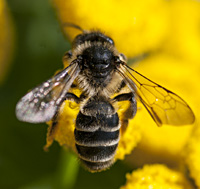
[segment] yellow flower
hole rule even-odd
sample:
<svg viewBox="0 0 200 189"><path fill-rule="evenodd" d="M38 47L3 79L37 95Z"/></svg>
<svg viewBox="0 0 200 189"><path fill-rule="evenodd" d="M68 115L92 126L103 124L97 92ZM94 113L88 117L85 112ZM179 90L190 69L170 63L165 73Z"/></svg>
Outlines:
<svg viewBox="0 0 200 189"><path fill-rule="evenodd" d="M167 189L171 188L176 189L189 189L193 188L182 173L178 172L179 171L172 170L163 165L156 164L154 165L146 165L142 168L132 172L132 174L126 174L127 182L124 187L123 185L120 189L133 189L131 188L138 189Z"/></svg>
<svg viewBox="0 0 200 189"><path fill-rule="evenodd" d="M200 79L199 74L199 64L197 60L200 60L200 53L198 24L199 18L199 2L190 0L186 0L182 1L178 0L169 1L161 0L128 1L106 0L101 1L89 0L85 1L75 0L52 0L62 27L67 22L79 25L86 30L97 28L109 35L113 38L119 51L130 57L144 53L149 53L149 56L145 58L139 63L132 65L132 67L147 77L176 93L186 100L196 114L199 112L199 99L198 95L200 91L199 83ZM115 159L123 159L124 155L128 154L139 144L130 160L135 165L142 165L146 163L161 162L178 167L178 165L181 161L184 148L190 138L193 127L192 125L180 127L165 126L158 128L148 113L142 105L138 103L138 111L136 117L130 121L129 125L121 137L118 150ZM50 144L54 138L62 145L71 147L74 151L74 141L73 137L74 123L78 110L77 106L73 110L69 109L69 105L67 101L62 108L59 126L53 139L47 138L47 144ZM63 28L65 34L72 40L78 32L73 28Z"/></svg>
<svg viewBox="0 0 200 189"><path fill-rule="evenodd" d="M0 84L2 84L3 80L4 80L10 65L11 60L11 56L13 49L13 42L14 38L13 27L11 19L6 2L4 0L0 0L0 24L1 28L0 35Z"/></svg>

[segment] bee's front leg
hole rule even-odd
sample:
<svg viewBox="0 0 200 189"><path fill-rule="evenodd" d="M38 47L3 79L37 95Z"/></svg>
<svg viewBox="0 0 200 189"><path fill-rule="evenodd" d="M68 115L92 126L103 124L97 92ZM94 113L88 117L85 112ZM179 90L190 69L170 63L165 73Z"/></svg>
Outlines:
<svg viewBox="0 0 200 189"><path fill-rule="evenodd" d="M82 98L77 97L75 94L71 93L67 93L65 97L61 103L60 106L58 106L57 110L52 120L52 125L50 131L49 129L49 134L52 135L56 127L58 122L58 118L60 107L65 100L69 100L74 102L78 104L80 103L80 99Z"/></svg>
<svg viewBox="0 0 200 189"><path fill-rule="evenodd" d="M49 146L53 143L56 130L58 123L59 111L62 104L65 100L69 100L74 102L78 104L80 103L81 98L77 97L75 94L71 93L67 93L65 97L58 107L56 112L50 123L49 122L49 127L47 133L46 145L44 146L44 150L47 151Z"/></svg>

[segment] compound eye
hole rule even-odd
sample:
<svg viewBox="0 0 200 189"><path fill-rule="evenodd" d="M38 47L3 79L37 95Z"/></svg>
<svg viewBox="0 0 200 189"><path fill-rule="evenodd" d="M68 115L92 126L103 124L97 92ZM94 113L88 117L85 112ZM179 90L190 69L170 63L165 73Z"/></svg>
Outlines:
<svg viewBox="0 0 200 189"><path fill-rule="evenodd" d="M75 48L82 43L83 43L83 34L78 34L80 35L77 35L75 39L74 39L72 43L72 47Z"/></svg>
<svg viewBox="0 0 200 189"><path fill-rule="evenodd" d="M126 56L125 55L121 53L120 55L119 53L119 57L121 61L126 62L127 60Z"/></svg>
<svg viewBox="0 0 200 189"><path fill-rule="evenodd" d="M114 45L114 42L111 38L107 37L107 41L112 45Z"/></svg>

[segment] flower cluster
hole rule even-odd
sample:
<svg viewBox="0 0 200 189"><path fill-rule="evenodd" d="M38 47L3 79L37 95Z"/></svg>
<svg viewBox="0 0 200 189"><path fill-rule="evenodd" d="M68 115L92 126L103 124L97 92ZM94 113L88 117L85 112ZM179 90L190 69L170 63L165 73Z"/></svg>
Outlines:
<svg viewBox="0 0 200 189"><path fill-rule="evenodd" d="M142 168L144 169L139 169L135 171L131 174L127 174L126 176L127 180L127 184L126 185L121 187L120 189L133 189L131 188L138 189L152 188L161 189L170 189L168 188L179 189L184 188L191 189L193 188L189 182L182 173L179 172L174 170L170 170L170 169L163 165L157 164L153 164L155 165L146 165Z"/></svg>
<svg viewBox="0 0 200 189"><path fill-rule="evenodd" d="M76 24L86 30L98 28L113 38L116 44L118 50L130 58L143 54L149 55L141 61L132 65L139 72L175 92L185 99L191 107L195 113L199 111L199 99L198 95L200 91L199 81L200 41L199 25L200 19L200 2L193 0L174 0L170 1L162 0L146 0L142 1L132 0L119 1L113 0L104 0L100 1L90 0L83 1L79 0L54 0L53 3L65 35L72 40L78 31L71 28L63 27L64 23L68 22ZM130 122L128 127L121 137L117 153L115 159L124 159L125 155L129 154L133 151L132 155L127 158L127 162L135 167L140 167L144 166L144 168L127 175L127 184L121 189L136 188L192 188L188 177L193 178L195 183L200 189L200 168L199 159L200 133L198 127L198 115L196 115L196 124L179 127L165 126L158 128L145 109L141 104L138 104L138 111L136 117ZM61 109L60 121L58 127L53 136L47 136L47 143L46 147L49 147L54 140L58 141L60 145L68 147L75 151L73 134L75 117L80 108L71 102L65 102ZM156 163L161 163L166 165L159 165ZM176 171L170 169L176 167ZM146 165L144 164L155 164L156 165Z"/></svg>

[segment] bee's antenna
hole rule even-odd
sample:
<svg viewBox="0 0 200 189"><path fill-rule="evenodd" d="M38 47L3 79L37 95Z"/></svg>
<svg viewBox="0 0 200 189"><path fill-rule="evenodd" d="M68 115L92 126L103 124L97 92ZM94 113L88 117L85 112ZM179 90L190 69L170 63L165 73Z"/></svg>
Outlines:
<svg viewBox="0 0 200 189"><path fill-rule="evenodd" d="M66 22L66 23L63 24L63 27L72 27L81 31L84 32L84 30L79 26L75 24Z"/></svg>

